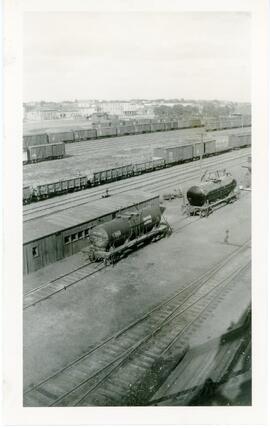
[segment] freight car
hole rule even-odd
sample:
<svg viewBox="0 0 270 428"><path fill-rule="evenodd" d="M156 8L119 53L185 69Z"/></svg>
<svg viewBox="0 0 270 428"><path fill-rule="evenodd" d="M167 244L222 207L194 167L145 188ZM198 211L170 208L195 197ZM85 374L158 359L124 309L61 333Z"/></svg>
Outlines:
<svg viewBox="0 0 270 428"><path fill-rule="evenodd" d="M171 121L142 123L144 124L136 123L126 123L122 125L114 126L107 126L105 127L99 126L87 129L71 130L55 132L51 132L42 134L24 135L23 138L23 148L25 149L30 146L52 143L63 142L69 143L94 139L108 137L130 135L153 132L166 131L177 129L199 127L197 126L202 126L200 119L192 118L188 120Z"/></svg>
<svg viewBox="0 0 270 428"><path fill-rule="evenodd" d="M117 262L123 256L136 248L152 241L157 240L171 233L171 229L167 222L161 222L161 208L156 206L149 207L124 214L118 214L116 218L101 225L97 226L90 230L89 237L90 245L88 251L90 261L95 261L104 260L105 264Z"/></svg>
<svg viewBox="0 0 270 428"><path fill-rule="evenodd" d="M73 132L74 140L73 140L74 142L90 140L91 139L96 139L97 137L97 130L95 129L82 129L78 130L74 130Z"/></svg>
<svg viewBox="0 0 270 428"><path fill-rule="evenodd" d="M50 197L58 195L76 191L85 189L87 186L87 176L78 176L80 177L75 177L64 180L60 180L56 182L39 185L33 187L32 199L36 201L49 198Z"/></svg>
<svg viewBox="0 0 270 428"><path fill-rule="evenodd" d="M190 144L174 146L170 147L160 147L154 149L154 155L165 159L166 164L169 165L177 164L186 162L198 159L200 156L205 157L211 156L216 154L216 144L215 140L211 140L203 142L191 142Z"/></svg>
<svg viewBox="0 0 270 428"><path fill-rule="evenodd" d="M25 149L29 146L60 142L64 142L68 143L108 137L130 135L143 133L165 131L198 127L203 126L200 118L191 118L189 119L183 119L172 121L166 121L162 122L152 121L148 123L127 123L123 125L111 126L102 127L102 126L86 129L73 130L27 135L23 135L23 148ZM241 117L223 118L218 118L210 119L206 122L205 127L206 131L211 131L230 128L251 126L251 116L239 116Z"/></svg>
<svg viewBox="0 0 270 428"><path fill-rule="evenodd" d="M33 194L33 190L31 186L24 186L23 189L23 203L24 205L30 203L32 199Z"/></svg>
<svg viewBox="0 0 270 428"><path fill-rule="evenodd" d="M44 134L40 134L26 135L23 136L23 148L25 149L30 146L47 144L49 143L48 136L45 132Z"/></svg>
<svg viewBox="0 0 270 428"><path fill-rule="evenodd" d="M244 115L242 116L233 117L225 118L212 118L207 120L205 126L205 130L208 131L213 131L225 129L235 128L246 127L251 126L251 116L249 115Z"/></svg>
<svg viewBox="0 0 270 428"><path fill-rule="evenodd" d="M107 170L96 172L93 174L93 178L88 178L88 183L89 187L111 182L126 178L133 176L133 166L134 165L130 164L129 165L125 165L120 167L114 168Z"/></svg>
<svg viewBox="0 0 270 428"><path fill-rule="evenodd" d="M247 147L251 145L251 134L249 133L245 133L247 134L239 134L235 135L235 134L229 136L229 142L228 142L230 150L231 149L238 149L243 147Z"/></svg>
<svg viewBox="0 0 270 428"><path fill-rule="evenodd" d="M136 134L140 134L147 133L151 132L151 127L150 123L148 124L134 124L134 133Z"/></svg>
<svg viewBox="0 0 270 428"><path fill-rule="evenodd" d="M224 171L217 171L214 173L208 173L206 177L204 177L202 182L189 188L186 195L187 201L185 206L187 214L192 215L200 214L202 216L207 216L212 211L213 207L222 202L226 202L227 203L237 199L238 195L237 183L230 173Z"/></svg>
<svg viewBox="0 0 270 428"><path fill-rule="evenodd" d="M71 177L69 185L66 183L70 180L61 180L57 182L44 185L44 187L39 186L37 191L34 190L31 201L35 201L71 191L87 188L109 183L142 174L169 167L186 162L190 162L199 158L217 155L221 153L225 153L233 149L249 146L251 143L251 134L244 135L239 138L235 138L238 136L222 136L222 140L209 140L202 143L192 141L188 144L181 146L177 146L170 148L158 148L154 149L154 155L153 159L140 163L124 165L120 167L112 168L102 171L95 172L90 176L82 176L76 179L76 183Z"/></svg>
<svg viewBox="0 0 270 428"><path fill-rule="evenodd" d="M48 139L49 143L66 142L73 142L74 140L74 132L72 131L62 131L64 132L49 133L48 135Z"/></svg>
<svg viewBox="0 0 270 428"><path fill-rule="evenodd" d="M117 136L117 128L115 127L109 126L111 127L102 127L96 128L97 138L113 137Z"/></svg>
<svg viewBox="0 0 270 428"><path fill-rule="evenodd" d="M48 144L29 146L27 149L27 163L33 163L47 160L64 158L65 152L65 144L61 142L60 143Z"/></svg>

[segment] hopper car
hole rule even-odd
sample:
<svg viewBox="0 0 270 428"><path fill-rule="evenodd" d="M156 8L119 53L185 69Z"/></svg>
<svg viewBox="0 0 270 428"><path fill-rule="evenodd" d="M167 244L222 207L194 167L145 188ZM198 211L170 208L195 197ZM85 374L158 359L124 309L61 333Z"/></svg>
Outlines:
<svg viewBox="0 0 270 428"><path fill-rule="evenodd" d="M85 189L87 186L87 176L77 176L79 177L74 177L57 181L55 182L43 184L39 184L31 188L31 201L29 199L23 203L28 203L34 201L39 201L50 197Z"/></svg>
<svg viewBox="0 0 270 428"><path fill-rule="evenodd" d="M160 205L122 214L118 214L116 218L97 226L90 230L89 235L90 245L88 249L89 260L94 262L102 260L107 264L117 262L121 257L143 245L169 235L171 233L171 229L167 222L161 220L162 215Z"/></svg>
<svg viewBox="0 0 270 428"><path fill-rule="evenodd" d="M196 160L201 156L204 158L217 155L231 151L231 150L240 149L251 145L251 134L241 134L239 135L231 135L223 137L222 141L213 140L209 140L202 143L194 142L180 146L161 148L154 149L154 155L153 159L140 163L130 164L95 172L89 176L84 175L80 177L62 180L40 186L33 186L32 197L23 200L24 204L51 197L67 192L71 192L110 183L116 181L170 167L179 164ZM69 180L70 185L66 185Z"/></svg>

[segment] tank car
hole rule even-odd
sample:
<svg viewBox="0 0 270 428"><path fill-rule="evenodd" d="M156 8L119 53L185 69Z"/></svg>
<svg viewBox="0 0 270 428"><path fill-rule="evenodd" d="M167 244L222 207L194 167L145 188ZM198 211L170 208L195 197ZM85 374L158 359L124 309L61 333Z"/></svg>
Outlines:
<svg viewBox="0 0 270 428"><path fill-rule="evenodd" d="M224 201L228 202L236 198L237 194L237 183L230 173L224 171L221 173L217 171L214 175L208 175L200 184L190 187L187 193L187 198L190 208L189 213L192 214L199 212L202 214L206 214L205 208L209 209L217 203Z"/></svg>
<svg viewBox="0 0 270 428"><path fill-rule="evenodd" d="M142 245L154 239L159 239L168 234L169 230L168 224L161 223L161 207L148 207L139 211L120 214L114 219L97 226L90 230L89 239L90 243L89 252L89 257L91 261L105 260L107 262L116 262L125 252L133 250L137 245Z"/></svg>

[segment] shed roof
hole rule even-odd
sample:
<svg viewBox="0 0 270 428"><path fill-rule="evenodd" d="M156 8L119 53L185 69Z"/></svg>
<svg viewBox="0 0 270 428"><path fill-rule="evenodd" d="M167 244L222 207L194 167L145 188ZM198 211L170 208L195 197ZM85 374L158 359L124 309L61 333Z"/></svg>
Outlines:
<svg viewBox="0 0 270 428"><path fill-rule="evenodd" d="M140 191L135 192L127 192L96 201L91 201L85 204L60 211L60 212L51 214L45 217L33 219L29 221L24 222L23 229L23 244L25 244L62 231L68 229L75 227L78 225L83 224L118 211L122 209L131 207L138 204L149 200L158 198L158 194L153 194Z"/></svg>

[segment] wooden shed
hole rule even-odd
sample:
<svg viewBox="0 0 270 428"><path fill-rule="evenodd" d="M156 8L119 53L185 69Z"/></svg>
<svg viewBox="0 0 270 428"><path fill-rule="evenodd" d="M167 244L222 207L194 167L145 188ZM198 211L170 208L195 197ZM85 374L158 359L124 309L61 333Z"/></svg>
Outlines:
<svg viewBox="0 0 270 428"><path fill-rule="evenodd" d="M141 208L148 206L159 206L159 196L138 191L138 192L127 193L127 192L96 201L89 202L85 204L48 215L48 216L31 220L24 223L23 232L23 273L28 274L48 265L78 252L89 244L89 230L93 227L99 224L114 218L119 211L123 212L127 212L134 209L134 207Z"/></svg>

